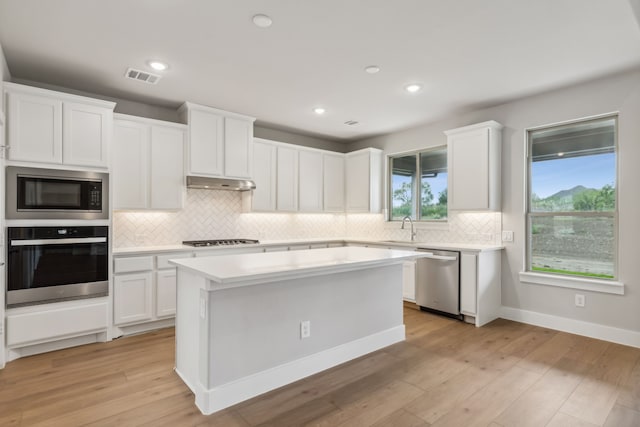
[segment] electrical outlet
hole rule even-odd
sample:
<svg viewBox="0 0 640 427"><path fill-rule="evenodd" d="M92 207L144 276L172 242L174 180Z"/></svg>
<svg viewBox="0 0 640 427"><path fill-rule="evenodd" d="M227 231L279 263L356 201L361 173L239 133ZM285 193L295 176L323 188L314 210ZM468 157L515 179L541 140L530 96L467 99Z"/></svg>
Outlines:
<svg viewBox="0 0 640 427"><path fill-rule="evenodd" d="M514 240L514 232L512 231L502 231L502 241L505 242L513 242Z"/></svg>
<svg viewBox="0 0 640 427"><path fill-rule="evenodd" d="M300 338L302 339L310 337L311 333L310 328L310 321L308 320L306 321L302 321L300 324Z"/></svg>
<svg viewBox="0 0 640 427"><path fill-rule="evenodd" d="M585 301L586 303L585 295L581 294L575 294L575 305L578 307L585 307Z"/></svg>

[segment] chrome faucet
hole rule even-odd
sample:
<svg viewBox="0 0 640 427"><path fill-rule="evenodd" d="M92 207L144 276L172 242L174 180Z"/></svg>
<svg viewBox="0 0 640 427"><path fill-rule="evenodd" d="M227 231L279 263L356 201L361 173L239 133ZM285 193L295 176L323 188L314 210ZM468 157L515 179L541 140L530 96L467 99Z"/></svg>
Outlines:
<svg viewBox="0 0 640 427"><path fill-rule="evenodd" d="M415 230L414 232L414 225L412 220L410 216L408 215L404 217L402 221L401 229L404 229L405 227L405 221L408 220L409 220L411 227L411 240L412 242L415 241L416 234L417 234Z"/></svg>

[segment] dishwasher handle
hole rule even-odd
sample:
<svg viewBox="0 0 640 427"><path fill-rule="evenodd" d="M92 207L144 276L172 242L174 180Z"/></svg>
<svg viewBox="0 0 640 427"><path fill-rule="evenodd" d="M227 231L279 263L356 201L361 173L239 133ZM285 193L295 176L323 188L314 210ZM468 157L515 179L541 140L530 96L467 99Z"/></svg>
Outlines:
<svg viewBox="0 0 640 427"><path fill-rule="evenodd" d="M453 256L433 255L434 254L431 255L424 258L426 258L444 261L456 261L457 259L457 257Z"/></svg>

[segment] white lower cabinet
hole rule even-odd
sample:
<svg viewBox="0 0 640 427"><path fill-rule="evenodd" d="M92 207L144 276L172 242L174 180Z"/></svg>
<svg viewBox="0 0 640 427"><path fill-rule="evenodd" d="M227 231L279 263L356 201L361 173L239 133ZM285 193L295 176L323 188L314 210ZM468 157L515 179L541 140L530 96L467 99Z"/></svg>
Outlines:
<svg viewBox="0 0 640 427"><path fill-rule="evenodd" d="M482 326L498 318L501 305L501 251L496 251L461 252L460 277L460 308L463 315L473 317L476 326Z"/></svg>
<svg viewBox="0 0 640 427"><path fill-rule="evenodd" d="M175 253L149 254L135 256L118 256L114 257L114 325L119 326L128 326L171 318L175 316L176 308L176 268L169 264L170 259L188 258L193 256L193 252L177 252Z"/></svg>
<svg viewBox="0 0 640 427"><path fill-rule="evenodd" d="M171 269L156 271L156 298L155 313L156 317L160 317L175 316L176 312L176 268Z"/></svg>
<svg viewBox="0 0 640 427"><path fill-rule="evenodd" d="M415 293L416 271L416 261L407 261L403 263L403 275L402 279L403 287L403 299L411 302L415 302Z"/></svg>
<svg viewBox="0 0 640 427"><path fill-rule="evenodd" d="M143 272L130 274L116 275L114 278L114 324L119 325L144 321L151 320L152 316L151 300L152 296L152 272Z"/></svg>

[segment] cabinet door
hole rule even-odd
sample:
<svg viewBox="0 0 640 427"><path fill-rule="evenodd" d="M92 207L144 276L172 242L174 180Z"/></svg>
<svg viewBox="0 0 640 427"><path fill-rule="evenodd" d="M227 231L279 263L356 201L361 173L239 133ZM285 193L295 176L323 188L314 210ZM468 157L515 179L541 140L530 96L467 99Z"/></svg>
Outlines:
<svg viewBox="0 0 640 427"><path fill-rule="evenodd" d="M148 192L149 178L148 174L149 126L133 122L116 120L114 128L112 177L113 187L114 209L133 209L146 208L148 204Z"/></svg>
<svg viewBox="0 0 640 427"><path fill-rule="evenodd" d="M149 320L152 318L152 272L145 272L145 273L118 275L114 276L114 323L116 325Z"/></svg>
<svg viewBox="0 0 640 427"><path fill-rule="evenodd" d="M329 212L344 212L345 208L345 160L343 155L335 155L323 154L323 191L324 211Z"/></svg>
<svg viewBox="0 0 640 427"><path fill-rule="evenodd" d="M299 171L299 193L299 211L306 212L318 212L322 211L323 197L323 178L322 153L313 151L299 150L299 163L298 167Z"/></svg>
<svg viewBox="0 0 640 427"><path fill-rule="evenodd" d="M156 273L156 301L155 316L160 317L175 316L176 312L176 268L168 270L161 270Z"/></svg>
<svg viewBox="0 0 640 427"><path fill-rule="evenodd" d="M8 143L10 147L8 154L8 159L13 160L62 164L62 102L51 98L17 93L8 93L7 127L8 131Z"/></svg>
<svg viewBox="0 0 640 427"><path fill-rule="evenodd" d="M108 164L108 151L113 112L106 108L70 102L63 102L63 163L69 165L100 167L106 168Z"/></svg>
<svg viewBox="0 0 640 427"><path fill-rule="evenodd" d="M277 147L277 188L276 192L277 200L277 211L297 211L298 207L298 150L284 147Z"/></svg>
<svg viewBox="0 0 640 427"><path fill-rule="evenodd" d="M346 189L347 211L352 212L369 212L370 208L370 155L366 152L346 156Z"/></svg>
<svg viewBox="0 0 640 427"><path fill-rule="evenodd" d="M209 112L194 109L189 111L189 159L190 173L200 175L204 175L219 176L223 174L223 163L224 119L222 116Z"/></svg>
<svg viewBox="0 0 640 427"><path fill-rule="evenodd" d="M402 279L403 287L403 299L413 302L415 302L415 291L416 269L416 261L407 261L403 263L403 275Z"/></svg>
<svg viewBox="0 0 640 427"><path fill-rule="evenodd" d="M276 153L277 149L274 145L256 140L253 144L253 179L257 188L253 190L251 211L276 211Z"/></svg>
<svg viewBox="0 0 640 427"><path fill-rule="evenodd" d="M180 129L158 126L152 126L151 131L150 178L150 209L179 209L183 208L184 180L183 160L184 144L184 132Z"/></svg>
<svg viewBox="0 0 640 427"><path fill-rule="evenodd" d="M252 163L252 158L253 126L253 122L234 118L225 118L224 145L224 155L225 163L224 167L225 171L224 175L228 177L250 179L252 175L251 167Z"/></svg>
<svg viewBox="0 0 640 427"><path fill-rule="evenodd" d="M489 129L485 128L449 136L448 141L448 153L450 165L449 200L449 209L465 210L489 209Z"/></svg>
<svg viewBox="0 0 640 427"><path fill-rule="evenodd" d="M461 253L460 278L460 308L462 313L467 315L474 316L476 315L477 296L477 255L473 254L469 254Z"/></svg>

